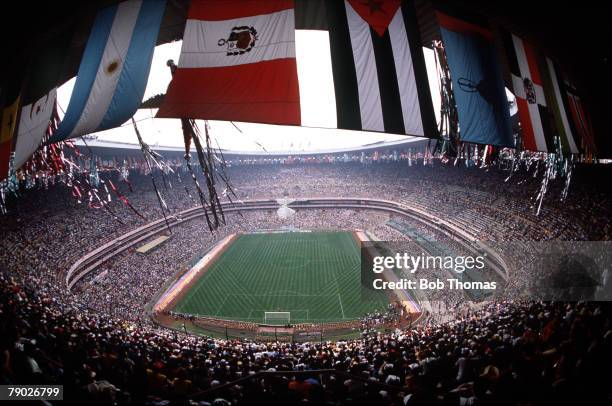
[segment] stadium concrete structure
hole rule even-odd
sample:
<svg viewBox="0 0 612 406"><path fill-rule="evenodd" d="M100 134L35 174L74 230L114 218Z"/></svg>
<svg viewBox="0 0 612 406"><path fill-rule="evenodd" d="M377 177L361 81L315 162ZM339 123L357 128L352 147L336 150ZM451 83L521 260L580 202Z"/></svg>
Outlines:
<svg viewBox="0 0 612 406"><path fill-rule="evenodd" d="M172 211L168 217L169 233L146 174L130 171L133 190L125 195L148 218L145 222L120 203L112 206L123 225L104 212L73 203L62 185L53 185L43 194L33 189L13 217L3 217L2 264L2 313L17 315L2 319L9 343L16 333L43 371L45 381L63 383L65 392L105 403L105 395L65 375L71 371L95 371L97 377L83 381L100 386L103 378L124 392L112 391L117 402L146 403L162 398L176 402L230 399L248 403L256 397L278 396L285 404L294 402L264 383L264 393L251 387L249 382L297 382L315 378L332 399L343 402L348 394L333 382L350 380L359 385L350 396L365 396L374 401L395 404L380 397L380 390L403 398L416 390L394 383L395 376L441 379L437 372L423 369L427 362L455 362L463 356L476 364L467 370L478 375L506 364L499 358L509 350L514 373L523 376L529 373L518 366L530 345L548 349L555 341L529 341L532 331L572 340L569 332L593 335L597 356L577 341L578 351L593 362L606 359L605 302L475 301L464 295L406 298L420 308L420 319L407 320L390 310L367 315L363 319L331 323L272 326L238 320L231 321L153 311L171 284L228 236L265 230L363 230L383 240L404 240L419 249L429 249L433 240L458 252L488 249L497 278L508 281L508 292L518 296L528 280L539 272L534 242L562 236L571 244L590 239L606 239L610 229L606 194L592 193L599 178L586 167L581 167L568 202L561 204L555 197L548 198L541 217L534 216L529 199L535 185L523 175L509 186L511 194L499 191L508 171L443 165L436 159L432 165L387 159L377 162L261 164L235 165L228 172L241 201L223 201L227 224L214 234L209 233L200 208L173 176L172 189L162 190ZM542 377L525 388L528 398L558 399L559 393L540 390L551 383ZM116 354L144 364L151 372L117 368L109 370L98 361L117 362ZM172 382L158 390L153 382L142 392L120 382L147 376ZM590 385L600 385L592 369L584 369L574 378ZM10 347L13 379L20 364L19 350ZM450 399L459 383L455 380L445 385L444 399ZM292 208L293 216L278 216L280 207ZM605 397L605 386L597 386L591 394ZM418 392L434 390L426 383L418 383ZM553 335L544 327L562 321ZM582 320L588 321L592 328L574 329ZM500 399L495 387L489 386L494 399ZM386 361L395 365L376 372ZM455 375L457 369L451 366L442 370ZM32 379L26 367L22 373ZM178 390L189 381L186 391ZM560 344L558 351L569 351Z"/></svg>
<svg viewBox="0 0 612 406"><path fill-rule="evenodd" d="M3 3L2 50L7 62L0 65L0 402L22 399L35 404L183 406L306 405L343 406L469 406L612 405L612 214L609 62L607 13L600 3L464 0L94 0ZM405 137L402 141L373 143L357 147L307 151L219 150L209 120L307 126L302 89L312 89L297 73L319 58L298 58L297 30L319 30L332 81L316 83L334 92L335 128L344 131L371 131ZM145 144L135 114L140 109L158 109L159 118L180 120L181 130L157 133L182 139L184 148ZM166 91L144 98L147 82L157 81L150 64L155 46L183 40L180 59L155 66L173 77ZM402 253L419 258L450 259L450 268L432 269L423 289L409 286L423 275L393 264ZM98 131L123 127L128 119L139 143L105 141ZM58 105L58 87L77 75L68 106ZM433 50L438 86L429 83L428 69L423 48ZM483 268L456 271L459 261L483 261ZM441 104L437 123L431 96L439 90ZM468 288L443 288L447 279ZM372 280L394 287L379 292ZM383 269L371 268L374 258Z"/></svg>
<svg viewBox="0 0 612 406"><path fill-rule="evenodd" d="M487 252L489 256L487 260L491 270L495 271L501 279L507 279L507 269L504 261L494 250L482 243L476 241L475 237L453 224L436 217L418 208L386 200L351 198L298 198L294 199L259 199L246 202L224 204L224 211L229 215L237 212L252 211L277 211L283 204L294 210L349 209L374 210L406 217L421 222L425 225L436 229L460 241L473 252ZM181 269L164 287L149 304L152 319L169 327L180 328L180 323L176 323L176 319L187 319L203 331L216 332L220 335L242 337L251 336L255 338L257 333L270 330L263 319L247 320L243 323L224 319L211 314L204 317L175 309L177 305L202 275L202 269L211 265L200 260L192 267ZM167 226L164 219L158 219L104 244L78 259L67 271L65 277L66 286L70 289L76 285L91 272L113 257L142 243L163 232ZM302 330L313 330L326 331L326 336L339 338L348 333L353 334L359 327L360 315L344 320L344 309L342 318L331 323L321 323L303 316L298 317L294 314L293 324L298 324L297 328L288 328L282 332L281 337L292 339L299 337ZM429 303L418 303L429 299L420 292L410 292L403 291L389 301L398 303L409 314L412 321L417 320L421 314L421 305L432 311ZM200 218L204 215L200 207L193 207L170 216L170 226L176 226ZM203 259L212 263L218 254L214 252L225 250L236 236L232 234L209 249ZM358 243L371 240L368 236L362 232L354 235ZM230 289L227 294L231 294L232 286L239 281L230 281L226 289ZM276 308L270 307L260 311L272 311ZM276 327L274 336L278 339L279 333ZM275 230L263 230L264 235ZM279 293L267 290L268 295ZM290 310L280 307L277 311ZM313 335L305 335L306 340Z"/></svg>

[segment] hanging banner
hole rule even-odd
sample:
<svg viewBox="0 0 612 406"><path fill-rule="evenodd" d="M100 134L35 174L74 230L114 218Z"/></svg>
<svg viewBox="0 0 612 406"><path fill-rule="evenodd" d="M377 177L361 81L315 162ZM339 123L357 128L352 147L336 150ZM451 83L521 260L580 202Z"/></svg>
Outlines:
<svg viewBox="0 0 612 406"><path fill-rule="evenodd" d="M255 1L193 0L189 9L179 64L156 117L195 118L279 124L300 125L300 104L295 52L294 8L292 0L259 0Z"/></svg>
<svg viewBox="0 0 612 406"><path fill-rule="evenodd" d="M574 127L581 141L582 150L588 154L597 154L597 149L594 134L590 117L588 111L585 107L583 102L576 89L568 81L564 81L567 104L570 111Z"/></svg>
<svg viewBox="0 0 612 406"><path fill-rule="evenodd" d="M0 180L3 180L8 175L9 167L9 163L14 133L16 128L17 116L21 98L20 91L20 82L14 82L11 86L7 86L2 93L0 101Z"/></svg>
<svg viewBox="0 0 612 406"><path fill-rule="evenodd" d="M309 120L304 118L304 108L300 104L300 86L308 86L297 82L301 64L313 63L312 59L296 60L295 37L295 20L301 29L327 31L322 49L330 49L324 64L329 60L331 81L319 85L331 87L320 92L307 92L317 100L308 102L318 106L327 106L332 95L331 108L335 108L336 122L320 125L324 127L438 137L415 10L411 2L398 0L381 2L379 11L374 12L360 1L297 1L295 13L292 1L200 1L191 2L179 65L156 117L211 119L275 124L308 125Z"/></svg>
<svg viewBox="0 0 612 406"><path fill-rule="evenodd" d="M455 10L443 10L437 5L436 15L440 28L450 71L454 94L458 112L461 141L508 147L513 147L514 143L511 126L508 102L496 50L493 44L492 33L484 22L475 16L468 16Z"/></svg>
<svg viewBox="0 0 612 406"><path fill-rule="evenodd" d="M326 2L336 106L338 128L414 135L434 138L438 136L415 11L411 2L389 1L381 2L373 11L367 2L352 1Z"/></svg>
<svg viewBox="0 0 612 406"><path fill-rule="evenodd" d="M49 130L50 121L55 110L57 89L66 58L68 54L74 31L74 27L72 27L41 43L29 63L26 76L16 141L14 145L15 149L14 170L19 169L34 153Z"/></svg>
<svg viewBox="0 0 612 406"><path fill-rule="evenodd" d="M555 129L561 140L562 148L565 154L573 154L580 153L579 144L576 139L577 135L575 124L572 120L569 106L570 100L565 87L565 84L560 75L555 64L550 58L546 57L543 70L544 74L544 87L548 105L554 119Z"/></svg>
<svg viewBox="0 0 612 406"><path fill-rule="evenodd" d="M54 142L120 126L134 114L142 101L149 73L153 52L166 4L164 0L130 0L104 9L97 14L79 69L74 89L65 116L50 142Z"/></svg>
<svg viewBox="0 0 612 406"><path fill-rule="evenodd" d="M50 120L55 106L56 96L56 88L54 88L48 93L35 102L22 107L19 121L18 134L15 146L14 168L19 169L31 156L36 150L40 144L49 127Z"/></svg>
<svg viewBox="0 0 612 406"><path fill-rule="evenodd" d="M543 57L530 43L511 33L506 32L502 34L512 81L512 90L516 97L517 104L522 133L523 148L532 151L554 152L554 128L551 115L547 105L543 79L544 75L548 75Z"/></svg>

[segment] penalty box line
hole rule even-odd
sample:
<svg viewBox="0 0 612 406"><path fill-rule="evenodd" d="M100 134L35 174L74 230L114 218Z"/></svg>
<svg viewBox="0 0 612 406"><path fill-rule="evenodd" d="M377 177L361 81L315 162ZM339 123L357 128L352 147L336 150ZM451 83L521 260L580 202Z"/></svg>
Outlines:
<svg viewBox="0 0 612 406"><path fill-rule="evenodd" d="M327 297L331 298L338 299L341 308L342 318L344 319L346 318L344 312L342 301L339 293L335 294L302 294L298 295L294 294L289 295L277 294L259 294L237 293L233 293L228 295L227 295L217 309L213 317L219 317L219 313L222 309L227 300L235 296L238 297L285 297L313 298L322 297ZM251 309L248 315L246 318L250 320L253 313L259 311L264 312L272 312L277 310L255 309ZM309 309L295 309L293 310L283 310L281 311L298 312L306 312L306 319L310 319L309 314Z"/></svg>
<svg viewBox="0 0 612 406"><path fill-rule="evenodd" d="M222 302L217 309L217 311L215 313L214 317L217 317L219 312L222 308L225 303L229 297L230 296L226 296Z"/></svg>
<svg viewBox="0 0 612 406"><path fill-rule="evenodd" d="M280 294L259 294L239 293L231 293L226 298L234 296L239 296L262 297L336 297L336 294L286 294L288 295Z"/></svg>
<svg viewBox="0 0 612 406"><path fill-rule="evenodd" d="M282 312L295 313L306 313L306 320L310 320L309 314L309 310L307 309L293 309L285 311ZM260 312L264 313L264 318L266 312L272 312L268 310L258 309L251 309L247 318L247 319L251 320L253 312Z"/></svg>

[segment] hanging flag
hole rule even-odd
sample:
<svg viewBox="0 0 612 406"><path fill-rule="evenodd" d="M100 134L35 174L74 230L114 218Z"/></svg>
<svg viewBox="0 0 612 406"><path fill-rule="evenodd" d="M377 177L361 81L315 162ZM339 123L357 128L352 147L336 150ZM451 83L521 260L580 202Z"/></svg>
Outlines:
<svg viewBox="0 0 612 406"><path fill-rule="evenodd" d="M597 148L595 142L594 134L591 121L587 111L585 108L581 98L579 97L577 92L574 88L568 81L564 81L567 99L567 103L569 108L574 126L581 140L581 144L582 150L589 154L593 154L597 153Z"/></svg>
<svg viewBox="0 0 612 406"><path fill-rule="evenodd" d="M391 0L368 3L354 0L345 1L297 0L295 14L292 1L231 1L191 2L179 65L156 117L185 117L279 124L308 125L312 118L300 104L297 68L300 63L313 63L313 60L295 60L295 25L302 29L328 31L330 71L329 92L334 96L331 105L337 111L334 123L316 124L325 127L375 131L433 137L438 136L414 6L410 1ZM309 88L309 97L321 97L321 103L309 100L312 105L324 106L330 102L327 91L311 92ZM255 17L262 21L256 24L272 21L276 27L271 38L263 34L271 29L255 27ZM237 44L238 34L243 38L244 46ZM237 47L238 52L230 52L228 46ZM255 38L249 26L258 34Z"/></svg>
<svg viewBox="0 0 612 406"><path fill-rule="evenodd" d="M422 136L437 138L437 131L415 11L411 2L398 0L386 1L368 1L347 0L326 2L326 17L328 22L338 128L375 131Z"/></svg>
<svg viewBox="0 0 612 406"><path fill-rule="evenodd" d="M50 142L54 142L120 126L134 114L143 98L154 49L165 6L165 0L131 0L103 9L98 13L88 40L79 69L74 89L64 118Z"/></svg>
<svg viewBox="0 0 612 406"><path fill-rule="evenodd" d="M457 12L444 11L437 5L436 15L440 28L450 71L454 94L458 112L461 140L476 143L510 147L514 146L509 113L509 107L492 34L485 23L475 16L467 16L463 12L461 18L456 17Z"/></svg>
<svg viewBox="0 0 612 406"><path fill-rule="evenodd" d="M16 127L18 110L20 103L20 96L21 80L10 83L3 91L0 101L0 180L4 179L8 174L10 156L12 148L13 137Z"/></svg>
<svg viewBox="0 0 612 406"><path fill-rule="evenodd" d="M28 160L38 147L49 126L51 116L54 110L56 98L56 88L53 88L50 92L33 103L29 104L21 109L17 138L15 148L14 168L18 169Z"/></svg>
<svg viewBox="0 0 612 406"><path fill-rule="evenodd" d="M294 6L292 0L193 0L188 13L179 63L157 117L195 118L280 124L299 125L301 120L295 50Z"/></svg>
<svg viewBox="0 0 612 406"><path fill-rule="evenodd" d="M561 140L563 153L570 153L574 154L580 152L578 145L575 138L577 134L572 128L573 124L569 116L567 102L568 104L567 93L562 79L558 74L555 65L551 59L546 57L544 62L543 79L546 101L554 119L555 129Z"/></svg>
<svg viewBox="0 0 612 406"><path fill-rule="evenodd" d="M18 169L28 160L38 147L49 128L51 117L55 109L56 92L62 70L70 45L74 31L73 27L63 31L56 36L41 43L28 65L26 76L16 140L14 144L15 149L14 168Z"/></svg>
<svg viewBox="0 0 612 406"><path fill-rule="evenodd" d="M555 133L551 115L547 107L542 78L546 72L541 72L546 69L544 58L531 44L517 36L508 32L503 32L502 34L512 81L512 89L516 97L519 117L521 123L523 146L525 150L549 152L554 150L554 137Z"/></svg>
<svg viewBox="0 0 612 406"><path fill-rule="evenodd" d="M513 90L516 96L522 130L524 148L528 150L550 152L555 152L554 137L558 135L561 141L562 152L566 154L579 152L586 149L594 151L593 134L591 124L579 98L570 83L559 74L554 63L549 58L542 55L530 44L514 34L505 31L502 35L508 58L508 63L512 78Z"/></svg>

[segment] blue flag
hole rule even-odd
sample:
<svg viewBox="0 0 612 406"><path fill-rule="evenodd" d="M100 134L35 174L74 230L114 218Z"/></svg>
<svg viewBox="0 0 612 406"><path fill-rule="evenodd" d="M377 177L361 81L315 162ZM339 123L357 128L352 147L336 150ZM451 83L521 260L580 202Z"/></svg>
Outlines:
<svg viewBox="0 0 612 406"><path fill-rule="evenodd" d="M66 114L50 142L54 142L116 127L128 120L137 111L144 95L154 49L166 4L165 0L130 0L101 10L97 15L84 52Z"/></svg>
<svg viewBox="0 0 612 406"><path fill-rule="evenodd" d="M459 117L460 137L462 141L510 147L514 146L510 120L509 107L497 54L492 39L492 32L482 25L462 20L436 10L436 15L439 23L452 81L453 89Z"/></svg>

